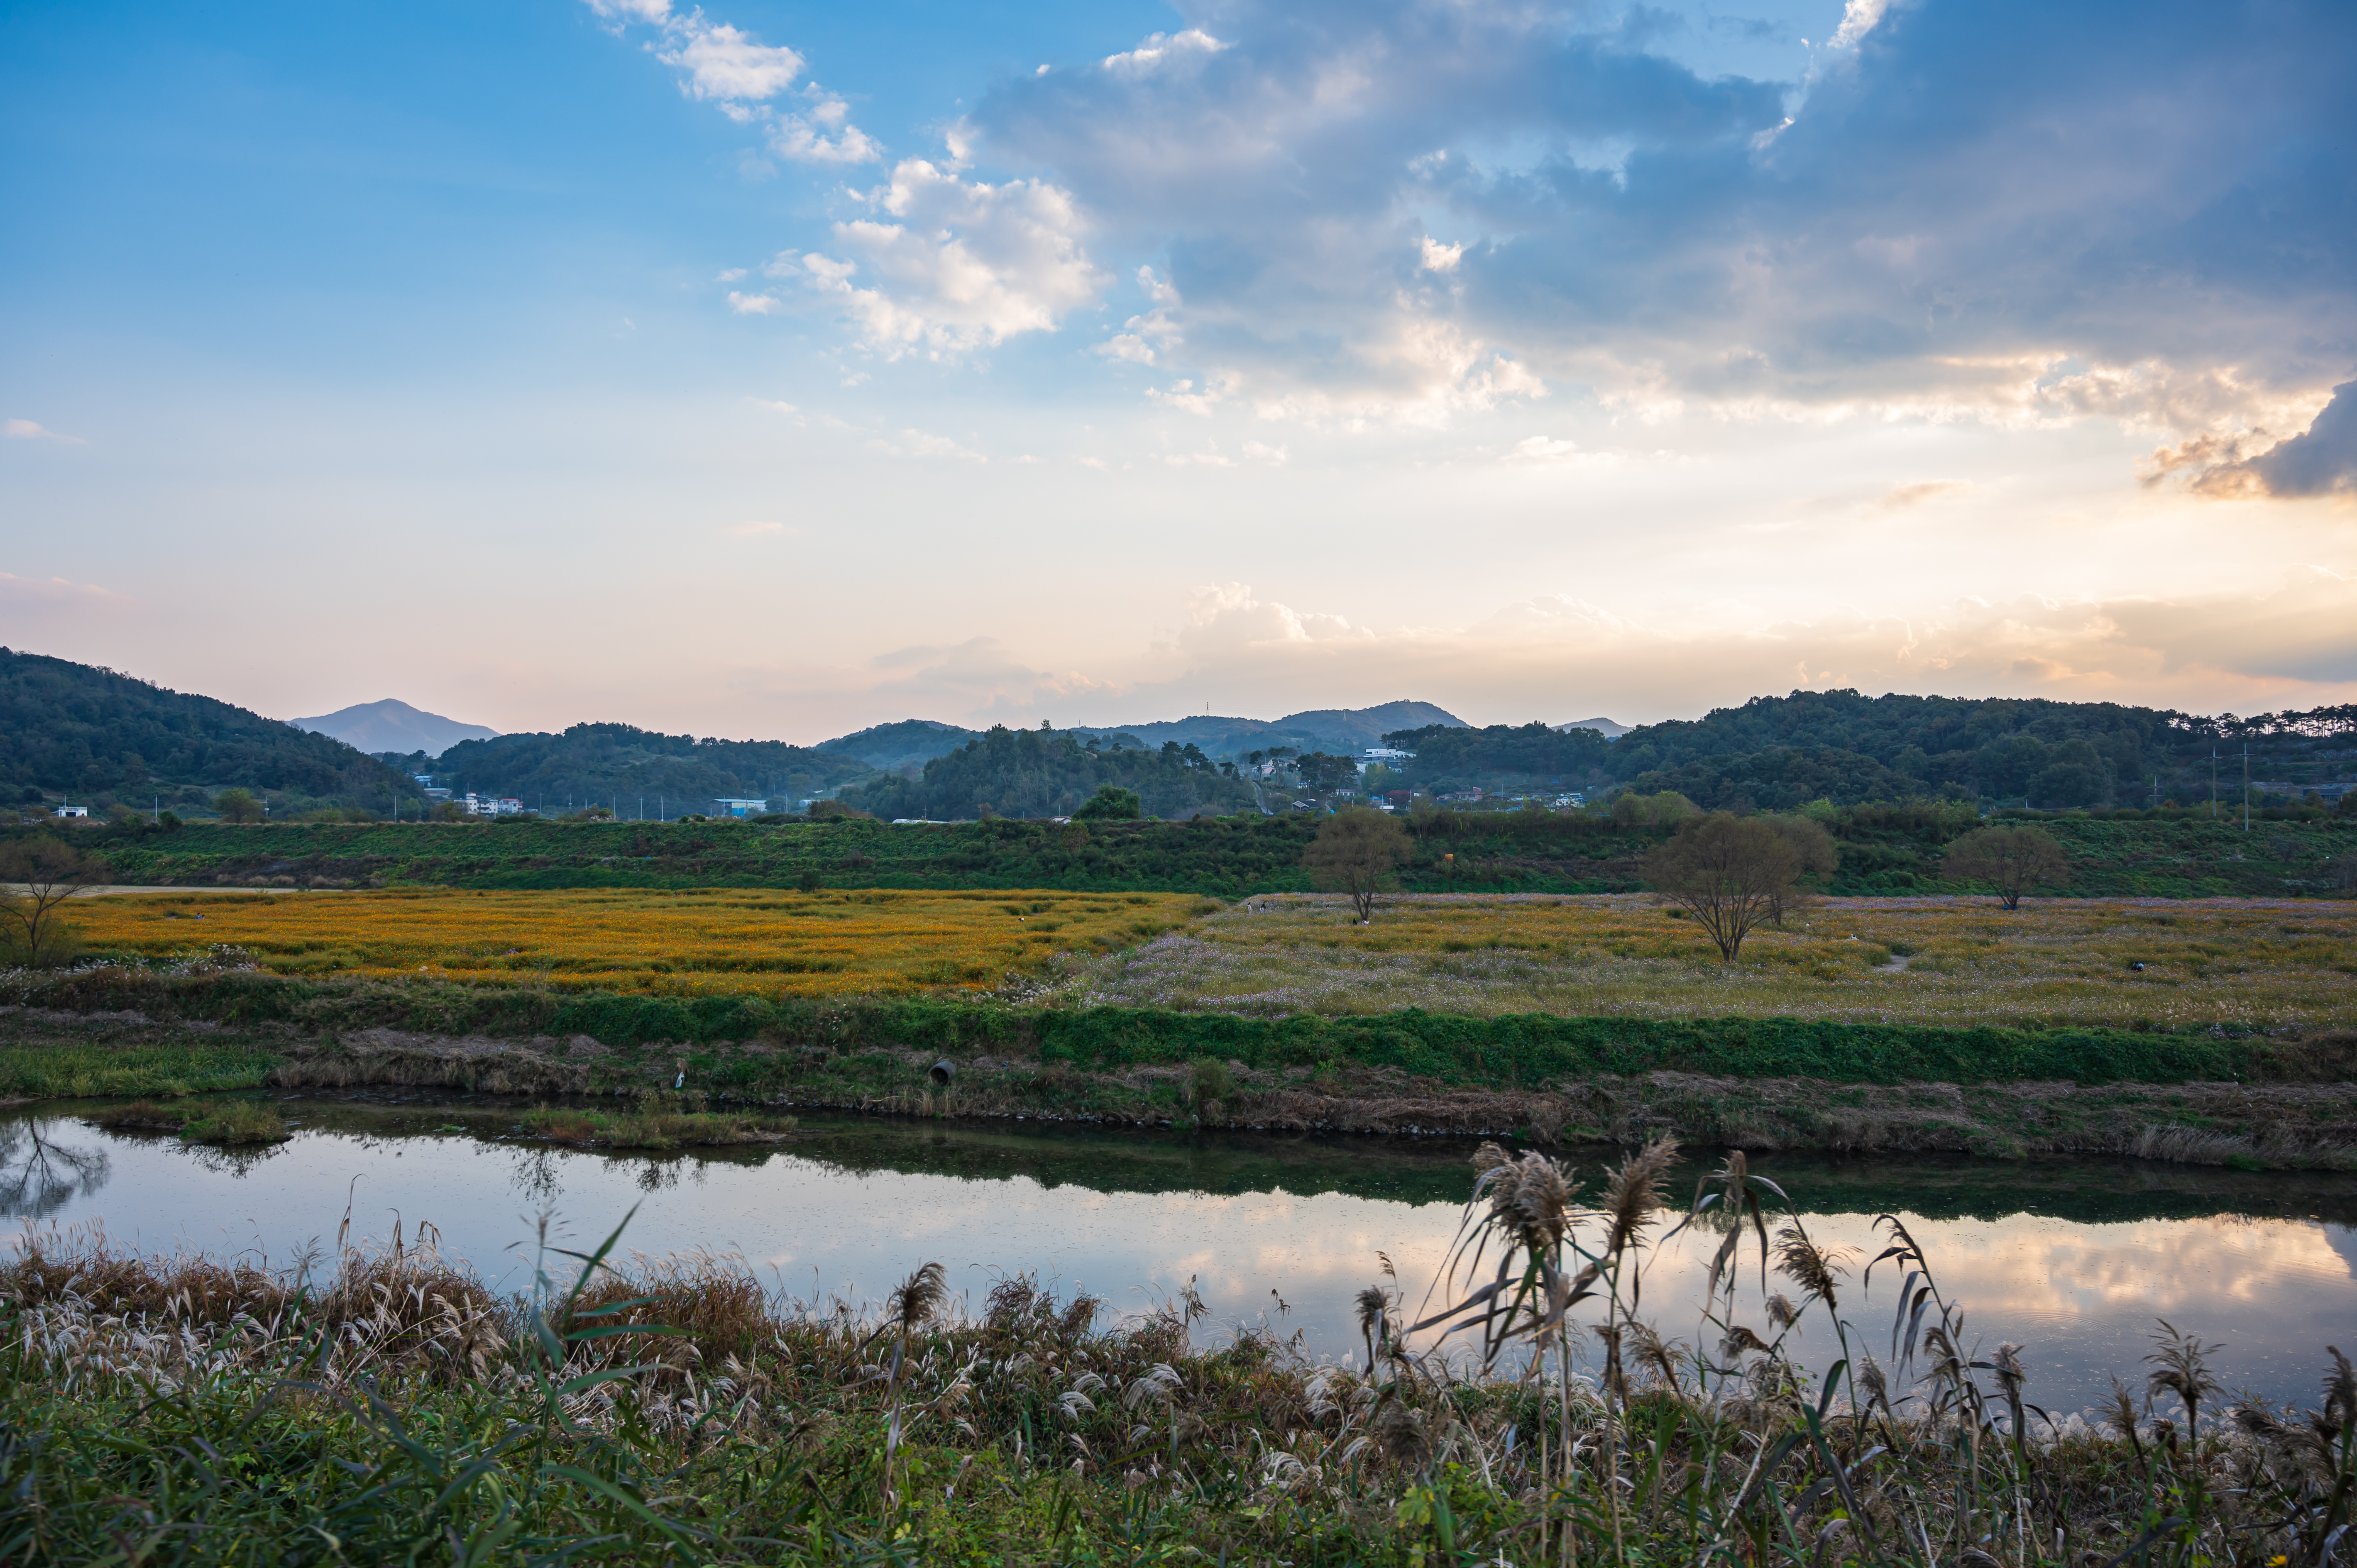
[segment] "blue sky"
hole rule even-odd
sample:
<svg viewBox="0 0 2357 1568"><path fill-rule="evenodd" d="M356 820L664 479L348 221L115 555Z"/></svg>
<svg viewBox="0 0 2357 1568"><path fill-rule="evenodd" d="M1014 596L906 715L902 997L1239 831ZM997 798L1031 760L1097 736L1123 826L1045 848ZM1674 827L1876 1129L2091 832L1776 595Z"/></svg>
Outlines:
<svg viewBox="0 0 2357 1568"><path fill-rule="evenodd" d="M2106 698L2246 712L2357 699L2357 12L2332 5L2073 6L1861 0L1667 7L1424 0L952 7L544 0L494 7L18 5L1 16L0 641L107 664L290 716L387 695L505 729L597 719L806 741L895 716L1077 724L1425 698L1479 720L1664 717L1802 685Z"/></svg>

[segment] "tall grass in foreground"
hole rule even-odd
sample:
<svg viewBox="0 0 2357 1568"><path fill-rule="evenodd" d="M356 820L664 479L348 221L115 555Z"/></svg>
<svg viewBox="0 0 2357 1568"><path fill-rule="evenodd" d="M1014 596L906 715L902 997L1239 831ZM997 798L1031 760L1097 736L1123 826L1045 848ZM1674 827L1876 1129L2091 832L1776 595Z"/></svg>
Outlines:
<svg viewBox="0 0 2357 1568"><path fill-rule="evenodd" d="M1817 1247L1779 1189L1732 1156L1677 1222L1720 1232L1701 1344L1665 1338L1642 1305L1669 1147L1657 1144L1585 1187L1555 1162L1485 1148L1458 1250L1418 1305L1390 1272L1359 1297L1364 1363L1321 1365L1267 1331L1200 1348L1192 1294L1101 1333L1095 1299L1056 1300L1027 1275L1001 1279L976 1313L957 1311L935 1265L917 1269L881 1314L771 1296L737 1261L706 1256L617 1263L615 1238L549 1272L523 1297L499 1298L419 1236L279 1270L206 1259L127 1257L91 1234L31 1233L0 1274L0 1563L1122 1563L2169 1564L2350 1563L2357 1468L2357 1371L2331 1350L2319 1406L2291 1412L2221 1393L2201 1342L2167 1326L2100 1428L2040 1412L2017 1346L1977 1354L1921 1249L1896 1220L1882 1221L1899 1310L1888 1331L1845 1316L1857 1262ZM1838 1364L1815 1380L1786 1350L1810 1319L1843 1344ZM1734 1281L1757 1273L1762 1316L1745 1321Z"/></svg>

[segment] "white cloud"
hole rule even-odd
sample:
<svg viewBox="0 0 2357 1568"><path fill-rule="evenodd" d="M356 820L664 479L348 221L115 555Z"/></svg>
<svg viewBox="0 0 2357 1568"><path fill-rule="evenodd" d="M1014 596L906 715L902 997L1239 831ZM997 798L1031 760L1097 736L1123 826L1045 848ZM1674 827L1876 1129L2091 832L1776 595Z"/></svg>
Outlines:
<svg viewBox="0 0 2357 1568"><path fill-rule="evenodd" d="M669 0L586 0L592 11L601 16L624 22L633 21L662 25L671 20Z"/></svg>
<svg viewBox="0 0 2357 1568"><path fill-rule="evenodd" d="M1102 63L1106 70L1132 78L1150 75L1165 68L1194 63L1230 47L1200 28L1189 28L1175 35L1153 34L1135 49L1106 57Z"/></svg>
<svg viewBox="0 0 2357 1568"><path fill-rule="evenodd" d="M1199 390L1193 379L1181 379L1166 389L1148 388L1146 395L1150 401L1200 416L1209 416L1218 405L1226 401L1235 389L1232 381L1205 385Z"/></svg>
<svg viewBox="0 0 2357 1568"><path fill-rule="evenodd" d="M868 346L895 358L916 350L943 356L993 345L1022 333L1054 329L1064 313L1095 299L1103 281L1080 243L1083 225L1067 192L1043 181L970 182L927 160L909 158L896 167L888 183L862 198L878 217L834 224L835 247L856 260L811 254L799 261L813 287L841 296ZM863 267L873 285L860 288L852 280Z"/></svg>
<svg viewBox="0 0 2357 1568"><path fill-rule="evenodd" d="M1249 460L1275 467L1284 467L1289 460L1289 452L1286 446L1272 446L1257 441L1248 440L1243 444L1243 452Z"/></svg>
<svg viewBox="0 0 2357 1568"><path fill-rule="evenodd" d="M1302 13L1269 0L1222 0L1217 38L1162 34L1090 66L1003 81L966 115L978 154L1004 168L1054 170L1103 252L1168 257L1167 341L1130 325L1099 336L1101 360L1249 383L1258 413L1326 424L1445 423L1546 384L1577 386L1620 408L1696 409L1715 416L2168 422L2174 437L2298 427L2237 406L2185 431L2187 408L2232 381L2255 403L2303 402L2306 417L2349 371L2357 306L2342 274L2346 222L2313 195L2354 152L2338 55L2289 11L2218 35L2191 10L2155 14L2127 46L2095 13L1994 0L1980 27L2036 31L2045 69L1988 76L1958 43L1952 7L1847 0L1819 70L1792 82L1698 74L1611 13L1564 0L1375 0ZM2253 118L2241 81L2270 81L2267 115Z"/></svg>
<svg viewBox="0 0 2357 1568"><path fill-rule="evenodd" d="M1534 435L1516 443L1507 452L1507 460L1522 463L1553 464L1575 461L1597 461L1606 455L1585 453L1575 441Z"/></svg>
<svg viewBox="0 0 2357 1568"><path fill-rule="evenodd" d="M774 313L782 308L782 301L773 295L764 294L749 295L731 290L726 297L733 312L743 315L766 315Z"/></svg>
<svg viewBox="0 0 2357 1568"><path fill-rule="evenodd" d="M1950 480L1932 480L1894 487L1879 497L1876 504L1883 510L1903 510L1929 502L1955 498L1966 493L1973 488L1964 482Z"/></svg>
<svg viewBox="0 0 2357 1568"><path fill-rule="evenodd" d="M803 413L795 405L788 402L753 398L748 400L755 407L763 409L784 417L798 424L804 424Z"/></svg>
<svg viewBox="0 0 2357 1568"><path fill-rule="evenodd" d="M1094 346L1092 351L1117 360L1149 366L1156 364L1156 352L1141 335L1125 332Z"/></svg>
<svg viewBox="0 0 2357 1568"><path fill-rule="evenodd" d="M797 162L825 165L851 165L877 161L882 156L882 146L845 119L847 105L839 99L824 98L806 113L781 113L770 132L769 147L777 156Z"/></svg>
<svg viewBox="0 0 2357 1568"><path fill-rule="evenodd" d="M800 531L778 521L750 521L729 526L725 532L732 536L745 538L797 534Z"/></svg>
<svg viewBox="0 0 2357 1568"><path fill-rule="evenodd" d="M725 283L741 281L747 274L747 269L739 267L724 270L716 274L715 281Z"/></svg>
<svg viewBox="0 0 2357 1568"><path fill-rule="evenodd" d="M983 453L964 446L950 438L912 429L903 429L896 438L877 437L867 441L868 449L881 455L903 458L950 459L985 463L989 460Z"/></svg>
<svg viewBox="0 0 2357 1568"><path fill-rule="evenodd" d="M774 156L808 164L847 166L880 159L883 148L849 121L845 101L812 84L804 90L806 106L781 112L768 102L791 90L808 63L800 53L788 46L766 44L733 25L710 21L699 7L683 16L673 13L667 0L586 0L594 11L624 26L637 21L660 27L663 40L651 47L657 59L682 72L681 91L693 99L710 102L733 122L764 131L764 148ZM755 176L770 166L754 158L747 172Z"/></svg>
<svg viewBox="0 0 2357 1568"><path fill-rule="evenodd" d="M2274 591L2186 598L1959 599L1926 614L1839 613L1736 626L1706 614L1636 623L1570 595L1544 595L1508 606L1472 625L1379 628L1260 598L1241 583L1199 588L1188 596L1185 622L1163 654L1184 667L1134 694L1218 689L1222 682L1339 703L1379 700L1408 692L1448 703L1457 693L1480 693L1488 704L1556 722L1602 710L1622 718L1699 714L1706 707L1800 687L2120 701L2209 711L2255 712L2357 700L2357 582L2313 566L2291 571Z"/></svg>
<svg viewBox="0 0 2357 1568"><path fill-rule="evenodd" d="M875 695L893 697L905 703L952 704L981 723L1006 722L1023 724L1045 703L1068 702L1113 692L1113 684L1073 671L1059 672L1033 668L1012 655L997 638L977 637L952 646L917 646L894 650L870 660L870 670L888 677L866 689Z"/></svg>
<svg viewBox="0 0 2357 1568"><path fill-rule="evenodd" d="M82 438L52 431L30 419L12 418L0 424L0 438L16 439L34 439L77 445L86 444Z"/></svg>
<svg viewBox="0 0 2357 1568"><path fill-rule="evenodd" d="M758 101L772 97L789 89L803 70L803 57L789 47L762 45L750 35L729 25L705 22L700 10L685 19L668 23L674 40L669 48L657 50L657 58L686 73L681 91L698 100Z"/></svg>
<svg viewBox="0 0 2357 1568"><path fill-rule="evenodd" d="M1135 274L1140 286L1153 303L1151 310L1128 317L1121 333L1095 346L1092 351L1117 360L1150 366L1157 364L1157 350L1167 350L1178 343L1182 334L1173 314L1179 303L1176 289L1157 275L1151 267L1140 266Z"/></svg>
<svg viewBox="0 0 2357 1568"><path fill-rule="evenodd" d="M1827 47L1835 49L1856 48L1881 21L1888 7L1889 0L1846 0L1844 16L1833 37L1827 40Z"/></svg>

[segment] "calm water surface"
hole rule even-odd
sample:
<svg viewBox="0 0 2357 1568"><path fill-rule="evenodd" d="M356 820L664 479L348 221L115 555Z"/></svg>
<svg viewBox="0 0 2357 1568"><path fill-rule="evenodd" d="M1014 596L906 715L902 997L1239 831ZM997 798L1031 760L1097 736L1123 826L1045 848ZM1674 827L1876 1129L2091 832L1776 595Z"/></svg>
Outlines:
<svg viewBox="0 0 2357 1568"><path fill-rule="evenodd" d="M477 1098L358 1097L281 1101L299 1135L268 1151L235 1155L89 1125L86 1104L21 1107L0 1124L0 1214L45 1226L100 1226L119 1247L290 1260L314 1242L332 1243L349 1204L356 1240L430 1222L445 1248L506 1290L527 1286L542 1216L564 1246L592 1246L625 1219L624 1251L736 1253L783 1294L873 1302L920 1263L938 1260L974 1305L1000 1273L1023 1271L1108 1298L1108 1317L1157 1305L1192 1278L1222 1330L1267 1325L1337 1359L1357 1348L1351 1299L1390 1256L1415 1305L1447 1254L1470 1183L1469 1142L1107 1133L813 1117L788 1146L656 1156L560 1150L514 1136L514 1106ZM1768 1155L1753 1166L1786 1187L1819 1242L1878 1252L1877 1215L1897 1214L1925 1246L1943 1287L1968 1308L1968 1337L2025 1343L2036 1401L2060 1412L2090 1405L2115 1371L2136 1381L2157 1316L2227 1346L2216 1360L2230 1389L2310 1400L2329 1341L2357 1352L2357 1177L2226 1173L2117 1161L1840 1160ZM1706 1263L1719 1237L1695 1231L1661 1250L1649 1267L1643 1301L1665 1336L1693 1336ZM1867 1347L1886 1350L1897 1279L1884 1266L1866 1291L1853 1272L1843 1306ZM1748 1254L1742 1316L1760 1329L1758 1269ZM1591 1181L1614 1155L1591 1149L1570 1156ZM1813 1325L1802 1347L1830 1361L1830 1334ZM1682 1201L1706 1164L1683 1173Z"/></svg>

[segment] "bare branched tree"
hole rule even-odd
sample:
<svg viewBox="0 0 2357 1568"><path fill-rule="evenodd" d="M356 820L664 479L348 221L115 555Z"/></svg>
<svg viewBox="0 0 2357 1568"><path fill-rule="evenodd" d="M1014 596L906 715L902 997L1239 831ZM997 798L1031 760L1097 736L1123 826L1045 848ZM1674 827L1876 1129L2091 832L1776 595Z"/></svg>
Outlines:
<svg viewBox="0 0 2357 1568"><path fill-rule="evenodd" d="M1800 859L1799 878L1809 879L1832 875L1838 868L1838 850L1829 832L1818 822L1803 816L1773 816L1764 819L1768 826L1791 843ZM1772 897L1769 918L1781 929L1787 915L1795 912L1808 902L1807 883L1797 880L1791 891Z"/></svg>
<svg viewBox="0 0 2357 1568"><path fill-rule="evenodd" d="M1337 813L1328 819L1302 859L1316 886L1345 892L1351 897L1361 925L1370 922L1375 895L1390 885L1393 869L1410 853L1408 834L1394 818L1371 808L1358 807Z"/></svg>
<svg viewBox="0 0 2357 1568"><path fill-rule="evenodd" d="M59 928L58 908L84 887L103 881L108 867L58 839L43 836L0 846L0 918L5 918L14 938L19 938L28 961L37 962L56 947Z"/></svg>
<svg viewBox="0 0 2357 1568"><path fill-rule="evenodd" d="M1683 824L1674 838L1654 849L1646 858L1642 875L1657 895L1686 909L1710 936L1727 961L1734 961L1749 929L1790 899L1802 869L1802 855L1791 842L1762 821L1716 812Z"/></svg>
<svg viewBox="0 0 2357 1568"><path fill-rule="evenodd" d="M2068 880L2071 862L2061 843L2042 829L2027 826L1987 826L1962 835L1949 845L1943 864L1943 875L1949 880L1986 883L1995 886L2005 909L2018 909L2022 896L2035 886L2057 885Z"/></svg>

